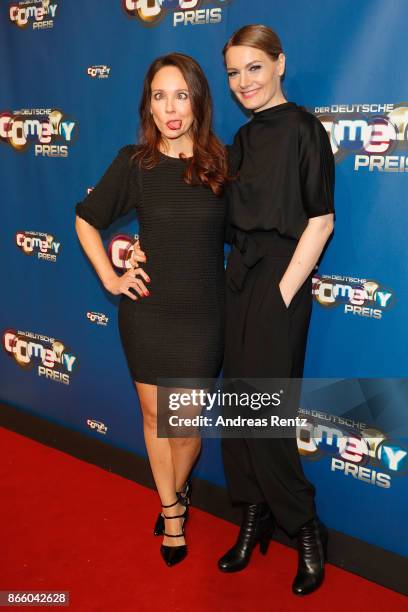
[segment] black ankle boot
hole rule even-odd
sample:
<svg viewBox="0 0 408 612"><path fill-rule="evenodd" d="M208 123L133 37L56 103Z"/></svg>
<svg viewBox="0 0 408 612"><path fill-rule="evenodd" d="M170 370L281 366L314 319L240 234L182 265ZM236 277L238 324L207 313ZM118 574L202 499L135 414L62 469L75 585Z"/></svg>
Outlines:
<svg viewBox="0 0 408 612"><path fill-rule="evenodd" d="M300 528L297 534L298 548L298 569L297 574L292 585L292 592L298 595L304 595L312 592L320 586L324 578L324 563L327 557L327 549L328 533L326 527L315 518Z"/></svg>
<svg viewBox="0 0 408 612"><path fill-rule="evenodd" d="M244 569L249 563L253 549L259 542L261 554L266 554L275 526L275 523L271 512L266 504L251 504L245 506L243 519L236 544L218 561L218 566L221 571L228 572L235 572Z"/></svg>

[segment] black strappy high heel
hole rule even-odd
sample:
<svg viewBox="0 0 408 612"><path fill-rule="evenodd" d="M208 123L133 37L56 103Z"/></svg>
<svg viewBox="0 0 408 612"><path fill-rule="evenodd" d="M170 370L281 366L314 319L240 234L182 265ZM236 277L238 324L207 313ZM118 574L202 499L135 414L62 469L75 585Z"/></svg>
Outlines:
<svg viewBox="0 0 408 612"><path fill-rule="evenodd" d="M185 501L187 503L182 505L190 505L191 487L192 489L191 481L187 480L181 491L177 492L176 494L178 498L182 497ZM162 514L163 513L159 513L155 524L153 532L155 536L164 535L164 518ZM188 516L188 507L185 513L185 520L183 524L183 528L185 526Z"/></svg>
<svg viewBox="0 0 408 612"><path fill-rule="evenodd" d="M178 546L169 546L161 544L160 550L165 563L170 567L182 561L187 555L187 545L185 544ZM184 501L178 497L174 503L166 506L163 505L162 508L169 508L174 506L179 503L185 506L185 510L183 514L172 516L163 515L163 519L169 519L184 518L183 524L181 529L181 533L177 534L169 534L164 531L163 535L172 538L184 536L184 527L186 519L186 515L188 508Z"/></svg>

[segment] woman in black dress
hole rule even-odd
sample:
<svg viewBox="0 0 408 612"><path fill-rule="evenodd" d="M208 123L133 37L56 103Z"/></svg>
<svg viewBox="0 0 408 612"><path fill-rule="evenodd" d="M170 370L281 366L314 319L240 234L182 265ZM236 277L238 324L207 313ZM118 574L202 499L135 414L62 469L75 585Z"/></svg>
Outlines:
<svg viewBox="0 0 408 612"><path fill-rule="evenodd" d="M230 150L230 172L237 177L227 188L229 232L232 249L226 273L226 324L224 378L246 377L261 378L302 378L305 352L312 303L312 272L333 229L334 160L328 137L322 125L316 117L294 103L286 100L280 87L285 68L285 59L279 38L273 31L263 25L248 25L233 34L223 50L230 88L244 108L253 112L251 120L239 129ZM286 437L222 439L223 460L229 492L233 503L243 506L243 520L237 542L219 561L219 568L225 572L239 571L248 564L253 547L259 542L261 551L265 553L276 522L290 535L297 537L299 556L298 571L292 586L293 593L300 595L313 592L323 580L327 531L316 518L314 486L304 476L298 452L296 436Z"/></svg>
<svg viewBox="0 0 408 612"><path fill-rule="evenodd" d="M166 563L172 566L188 554L183 532L187 516L188 495L184 486L201 447L199 437L167 438L157 437L157 383L162 378L216 378L223 358L224 284L223 243L225 214L222 192L226 174L226 157L224 148L212 132L212 103L207 81L199 65L190 56L174 53L157 59L148 70L140 105L141 127L141 144L123 147L91 193L76 206L76 229L81 243L106 289L115 295L121 294L119 309L119 328L122 345L138 394L143 415L144 435L150 463L163 508L155 527L155 534L164 534L161 552ZM132 268L120 277L115 273L107 256L98 230L106 229L117 219L132 210L136 211L140 225L139 234L148 254L145 270Z"/></svg>

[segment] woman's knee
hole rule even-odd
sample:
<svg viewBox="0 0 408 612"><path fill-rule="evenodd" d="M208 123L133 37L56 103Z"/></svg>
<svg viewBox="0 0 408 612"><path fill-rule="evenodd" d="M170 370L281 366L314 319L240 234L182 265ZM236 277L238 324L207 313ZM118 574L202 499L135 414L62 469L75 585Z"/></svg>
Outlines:
<svg viewBox="0 0 408 612"><path fill-rule="evenodd" d="M144 426L150 429L157 429L157 413L156 406L149 405L142 403L141 408L143 418L143 422Z"/></svg>
<svg viewBox="0 0 408 612"><path fill-rule="evenodd" d="M139 400L141 410L143 418L144 427L156 430L157 428L157 389L155 385L146 384L134 381Z"/></svg>
<svg viewBox="0 0 408 612"><path fill-rule="evenodd" d="M201 440L199 436L187 436L185 437L169 438L171 446L177 450L184 449L199 449L201 445Z"/></svg>

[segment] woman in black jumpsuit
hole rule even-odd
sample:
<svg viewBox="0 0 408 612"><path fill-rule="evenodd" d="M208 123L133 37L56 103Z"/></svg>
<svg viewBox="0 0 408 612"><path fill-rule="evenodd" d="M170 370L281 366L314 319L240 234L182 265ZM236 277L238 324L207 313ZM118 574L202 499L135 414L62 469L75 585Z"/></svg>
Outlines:
<svg viewBox="0 0 408 612"><path fill-rule="evenodd" d="M236 177L227 189L229 236L232 247L226 273L226 341L224 363L224 378L302 378L307 336L312 304L311 288L313 268L332 230L334 175L333 156L327 134L317 118L283 96L280 84L284 69L284 58L278 37L266 26L246 26L232 36L224 50L230 86L243 105L254 112L252 119L238 130L230 151L230 172ZM276 522L290 535L298 538L299 561L298 572L292 588L295 594L308 594L322 582L324 573L324 552L328 533L317 520L314 499L314 487L304 476L297 448L296 436L283 438L223 438L222 443L223 460L229 492L233 503L243 505L244 518L237 542L219 561L219 569L229 572L243 569L249 561L253 547L259 542L262 553L266 550Z"/></svg>

